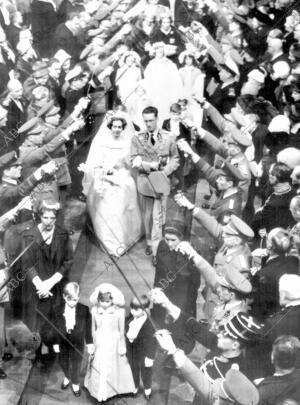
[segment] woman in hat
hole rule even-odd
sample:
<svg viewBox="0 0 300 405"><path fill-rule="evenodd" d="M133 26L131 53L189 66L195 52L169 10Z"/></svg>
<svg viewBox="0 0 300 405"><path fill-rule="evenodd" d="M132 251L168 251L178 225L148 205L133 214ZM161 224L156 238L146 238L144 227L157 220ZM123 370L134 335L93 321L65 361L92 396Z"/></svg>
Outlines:
<svg viewBox="0 0 300 405"><path fill-rule="evenodd" d="M183 98L183 87L179 72L176 65L167 57L166 46L162 41L153 45L154 57L146 67L144 75L145 77L145 84L147 92L153 104L159 111L159 117L162 123L168 117L170 105L178 101L178 99Z"/></svg>
<svg viewBox="0 0 300 405"><path fill-rule="evenodd" d="M121 255L141 237L141 217L138 205L136 186L129 169L130 165L129 161L131 141L134 131L127 114L119 112L111 116L106 116L93 141L84 167L83 192L87 198L87 207L97 236L100 242L109 253L116 256Z"/></svg>
<svg viewBox="0 0 300 405"><path fill-rule="evenodd" d="M118 89L117 93L121 103L127 107L129 105L131 97L133 97L135 90L139 84L142 76L140 65L140 57L136 52L132 51L128 51L123 54L121 59L119 63L119 68L116 73L115 83Z"/></svg>
<svg viewBox="0 0 300 405"><path fill-rule="evenodd" d="M132 373L126 355L125 326L125 309L124 311L125 300L121 291L113 285L108 283L105 283L100 285L95 289L90 298L92 305L92 332L95 348L95 353L90 360L84 384L90 394L100 402L105 401L117 395L133 393L135 389Z"/></svg>
<svg viewBox="0 0 300 405"><path fill-rule="evenodd" d="M165 293L169 299L175 302L183 311L187 312L193 316L196 314L196 304L199 285L200 287L200 274L189 259L180 252L175 250L184 237L184 231L185 223L175 220L167 223L164 230L164 237L160 242L158 246L156 258L156 267L154 283L155 287L163 288ZM161 326L165 326L165 319L166 311L154 305L152 316Z"/></svg>

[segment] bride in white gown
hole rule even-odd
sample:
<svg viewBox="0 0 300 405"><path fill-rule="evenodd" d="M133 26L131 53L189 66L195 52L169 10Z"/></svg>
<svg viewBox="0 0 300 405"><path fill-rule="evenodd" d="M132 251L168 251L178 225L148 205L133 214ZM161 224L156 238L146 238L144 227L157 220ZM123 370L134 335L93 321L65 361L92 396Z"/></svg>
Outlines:
<svg viewBox="0 0 300 405"><path fill-rule="evenodd" d="M79 168L85 172L83 180L83 192L87 198L87 208L93 224L94 230L101 243L110 254L117 256L121 255L140 239L143 233L141 216L138 203L136 186L130 172L130 153L131 139L134 133L134 129L126 114L121 111L116 114L105 118L91 145L86 163Z"/></svg>

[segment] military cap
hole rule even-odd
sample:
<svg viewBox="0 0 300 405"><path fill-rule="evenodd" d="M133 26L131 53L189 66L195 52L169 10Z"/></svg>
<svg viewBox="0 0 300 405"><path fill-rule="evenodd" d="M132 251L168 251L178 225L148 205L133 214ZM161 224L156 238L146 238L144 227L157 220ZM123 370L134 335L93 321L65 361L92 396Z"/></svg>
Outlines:
<svg viewBox="0 0 300 405"><path fill-rule="evenodd" d="M60 49L55 53L54 58L58 60L62 66L68 59L71 59L71 55L69 54L65 51L62 49Z"/></svg>
<svg viewBox="0 0 300 405"><path fill-rule="evenodd" d="M80 65L76 65L75 67L68 72L65 78L66 81L70 81L73 80L78 77L82 74L82 69Z"/></svg>
<svg viewBox="0 0 300 405"><path fill-rule="evenodd" d="M184 234L185 225L182 221L176 220L171 220L167 222L164 228L164 234L168 233L169 234L173 234L179 237L180 238L182 238Z"/></svg>
<svg viewBox="0 0 300 405"><path fill-rule="evenodd" d="M17 160L17 156L15 151L13 151L4 154L0 156L0 169L2 169L5 167L11 166L15 164L16 164Z"/></svg>
<svg viewBox="0 0 300 405"><path fill-rule="evenodd" d="M259 393L257 389L253 383L243 374L239 370L231 369L227 371L224 379L220 378L214 381L213 390L220 398L239 405L257 405L259 401Z"/></svg>
<svg viewBox="0 0 300 405"><path fill-rule="evenodd" d="M39 123L39 121L38 117L33 117L35 118L32 118L26 122L18 129L18 133L20 134L24 134L25 133L29 135L33 135L40 134L42 131L42 127Z"/></svg>
<svg viewBox="0 0 300 405"><path fill-rule="evenodd" d="M244 147L248 147L252 145L252 141L248 136L244 134L234 126L232 124L232 127L230 127L230 131L229 132L233 141L237 144Z"/></svg>
<svg viewBox="0 0 300 405"><path fill-rule="evenodd" d="M4 154L0 158L0 176L2 176L4 171L9 168L15 166L20 166L21 164L21 163L15 151Z"/></svg>
<svg viewBox="0 0 300 405"><path fill-rule="evenodd" d="M95 55L96 53L95 49L94 48L93 44L90 44L86 46L83 50L80 55L80 60L86 59L89 56Z"/></svg>
<svg viewBox="0 0 300 405"><path fill-rule="evenodd" d="M243 221L235 215L231 215L229 223L226 226L225 232L231 233L234 235L240 236L246 239L251 239L254 237L254 233L252 229Z"/></svg>
<svg viewBox="0 0 300 405"><path fill-rule="evenodd" d="M48 66L46 62L42 61L37 61L32 67L32 69L33 73L32 73L34 77L42 77L48 75Z"/></svg>
<svg viewBox="0 0 300 405"><path fill-rule="evenodd" d="M226 160L225 159L222 163L220 168L218 169L217 170L219 176L223 175L224 176L228 177L233 180L237 181L241 181L244 179L239 169L237 168L228 161Z"/></svg>
<svg viewBox="0 0 300 405"><path fill-rule="evenodd" d="M47 69L48 67L47 63L44 61L37 61L33 64L32 68L33 72L43 69Z"/></svg>
<svg viewBox="0 0 300 405"><path fill-rule="evenodd" d="M273 133L276 132L284 132L289 134L290 130L291 123L289 118L287 116L279 114L280 115L276 115L271 121L268 127L269 132Z"/></svg>
<svg viewBox="0 0 300 405"><path fill-rule="evenodd" d="M39 210L44 210L42 209L58 211L61 207L60 203L58 201L50 199L46 200L42 200L40 203Z"/></svg>
<svg viewBox="0 0 300 405"><path fill-rule="evenodd" d="M224 324L224 328L228 335L232 338L238 340L246 341L247 342L256 340L260 338L263 325L258 321L248 314L243 312L239 312Z"/></svg>
<svg viewBox="0 0 300 405"><path fill-rule="evenodd" d="M34 100L41 100L45 98L49 98L49 89L47 87L43 86L36 86L32 91L32 96Z"/></svg>
<svg viewBox="0 0 300 405"><path fill-rule="evenodd" d="M223 267L223 275L222 277L218 277L218 281L219 285L241 293L244 294L249 294L252 290L252 286L248 279L239 271L236 269L226 264Z"/></svg>
<svg viewBox="0 0 300 405"><path fill-rule="evenodd" d="M60 108L54 105L54 101L52 100L43 105L43 107L38 111L37 116L38 117L43 117L56 115L60 110Z"/></svg>

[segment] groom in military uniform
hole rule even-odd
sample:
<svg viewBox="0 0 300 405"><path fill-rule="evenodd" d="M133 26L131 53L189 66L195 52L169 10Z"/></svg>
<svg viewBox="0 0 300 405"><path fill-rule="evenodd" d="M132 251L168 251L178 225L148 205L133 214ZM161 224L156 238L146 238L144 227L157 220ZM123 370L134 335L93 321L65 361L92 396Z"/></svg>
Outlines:
<svg viewBox="0 0 300 405"><path fill-rule="evenodd" d="M145 124L147 130L134 136L132 140L131 151L132 167L137 169L137 173L136 180L142 216L145 228L147 245L145 255L152 255L155 263L155 258L158 244L162 237L162 228L165 222L167 197L170 191L170 175L179 167L179 155L174 137L168 132L158 128L158 111L156 107L150 106L144 109L142 114Z"/></svg>

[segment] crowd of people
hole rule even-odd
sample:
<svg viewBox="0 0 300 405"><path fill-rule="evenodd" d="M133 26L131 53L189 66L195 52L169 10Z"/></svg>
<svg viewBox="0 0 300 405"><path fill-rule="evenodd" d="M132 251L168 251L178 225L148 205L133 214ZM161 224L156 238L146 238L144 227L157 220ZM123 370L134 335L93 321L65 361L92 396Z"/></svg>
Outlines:
<svg viewBox="0 0 300 405"><path fill-rule="evenodd" d="M300 405L299 373L300 325L300 106L300 6L295 0L0 0L0 237L0 325L2 366L0 378L6 379L5 362L12 358L6 339L6 329L16 320L41 338L34 362L43 362L45 352L58 358L64 374L61 389L71 388L75 396L81 396L80 370L85 351L90 355L83 386L99 403L121 395L139 396L141 382L145 398L155 405L167 404L171 376L180 374L195 390L194 404ZM127 315L124 294L115 285L102 283L91 293L91 309L80 303L80 287L70 276L74 254L72 233L85 225L93 231L97 246L114 260L116 271L121 270L116 260L145 236L145 252L154 267L154 283L141 291L134 291ZM207 357L199 367L188 358L198 341ZM154 390L151 381L160 374L164 376Z"/></svg>

